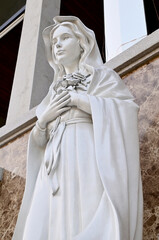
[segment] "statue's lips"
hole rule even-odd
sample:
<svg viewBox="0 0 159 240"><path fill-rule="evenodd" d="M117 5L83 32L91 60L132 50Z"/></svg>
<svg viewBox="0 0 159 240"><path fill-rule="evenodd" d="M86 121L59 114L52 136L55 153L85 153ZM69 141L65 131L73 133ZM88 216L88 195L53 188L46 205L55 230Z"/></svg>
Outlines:
<svg viewBox="0 0 159 240"><path fill-rule="evenodd" d="M61 55L65 53L65 51L64 50L60 50L58 51L57 51L56 55Z"/></svg>

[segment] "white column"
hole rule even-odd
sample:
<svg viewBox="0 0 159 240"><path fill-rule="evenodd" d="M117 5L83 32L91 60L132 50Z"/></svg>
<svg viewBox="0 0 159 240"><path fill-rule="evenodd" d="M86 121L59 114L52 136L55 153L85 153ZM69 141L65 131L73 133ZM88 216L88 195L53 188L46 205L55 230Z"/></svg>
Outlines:
<svg viewBox="0 0 159 240"><path fill-rule="evenodd" d="M13 85L10 102L7 119L7 123L16 121L20 117L27 112L34 106L40 102L46 94L53 77L53 71L49 66L46 60L43 41L42 38L42 30L47 26L53 23L52 18L57 15L59 15L60 7L60 0L28 0L27 2L22 32L19 50Z"/></svg>
<svg viewBox="0 0 159 240"><path fill-rule="evenodd" d="M104 0L104 7L105 29L106 55L107 61L114 57L139 41L144 37L147 35L145 16L144 9L143 0Z"/></svg>

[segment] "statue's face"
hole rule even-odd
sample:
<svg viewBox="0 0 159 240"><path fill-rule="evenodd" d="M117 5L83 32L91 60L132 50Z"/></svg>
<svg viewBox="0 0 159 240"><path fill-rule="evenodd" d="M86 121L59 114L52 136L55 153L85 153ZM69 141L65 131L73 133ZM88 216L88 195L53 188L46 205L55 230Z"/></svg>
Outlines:
<svg viewBox="0 0 159 240"><path fill-rule="evenodd" d="M52 40L53 44L53 52L57 61L61 64L65 66L68 66L72 64L72 63L79 62L80 57L81 53L81 49L79 43L79 41L70 28L65 26L60 26L54 31Z"/></svg>

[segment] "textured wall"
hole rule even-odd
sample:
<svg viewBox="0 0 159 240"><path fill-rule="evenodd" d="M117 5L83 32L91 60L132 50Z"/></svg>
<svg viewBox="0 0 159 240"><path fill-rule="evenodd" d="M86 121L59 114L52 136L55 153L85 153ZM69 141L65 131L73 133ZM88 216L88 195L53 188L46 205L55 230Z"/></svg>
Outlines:
<svg viewBox="0 0 159 240"><path fill-rule="evenodd" d="M139 126L140 148L140 154L142 174L144 198L144 227L143 240L158 240L157 236L159 233L159 164L158 160L159 158L159 58L150 62L124 77L124 81L135 97L140 107L139 116ZM2 182L0 184L0 217L0 240L10 240L12 235L19 209L24 189L25 182L24 178L25 174L25 168L27 145L28 137L29 133L27 133L0 149L0 167L5 168Z"/></svg>
<svg viewBox="0 0 159 240"><path fill-rule="evenodd" d="M144 203L144 227L143 240L159 240L159 58L158 58L136 70L127 76L123 77L125 82L135 97L136 101L140 107L139 116L139 127L140 149L140 155L142 174L143 183Z"/></svg>
<svg viewBox="0 0 159 240"><path fill-rule="evenodd" d="M27 145L29 133L25 133L24 135L9 143L0 150L0 167L4 169L2 181L0 183L0 240L11 240L18 214L25 186L25 178L24 180L25 174L26 165Z"/></svg>

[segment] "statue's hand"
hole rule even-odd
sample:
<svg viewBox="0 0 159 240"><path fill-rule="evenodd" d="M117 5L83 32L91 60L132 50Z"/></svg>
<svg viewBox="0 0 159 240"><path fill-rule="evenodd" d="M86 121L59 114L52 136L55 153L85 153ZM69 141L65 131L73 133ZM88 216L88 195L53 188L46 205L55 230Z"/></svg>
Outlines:
<svg viewBox="0 0 159 240"><path fill-rule="evenodd" d="M70 91L68 92L70 96L70 101L68 105L69 106L77 106L78 102L78 94L74 91Z"/></svg>
<svg viewBox="0 0 159 240"><path fill-rule="evenodd" d="M42 115L39 119L38 122L41 128L46 128L47 124L52 121L56 119L59 115L68 110L72 107L68 106L71 100L70 94L66 91L65 91L57 95L52 99L51 100L45 111L44 111Z"/></svg>
<svg viewBox="0 0 159 240"><path fill-rule="evenodd" d="M89 99L87 94L77 94L77 92L73 91L69 91L70 96L71 100L68 105L69 106L75 106L81 110L89 114L91 114L91 109Z"/></svg>

